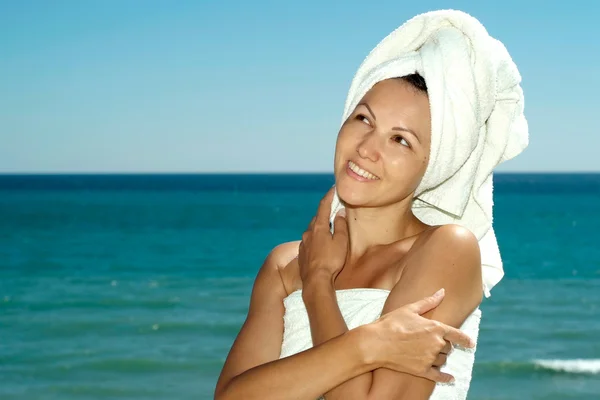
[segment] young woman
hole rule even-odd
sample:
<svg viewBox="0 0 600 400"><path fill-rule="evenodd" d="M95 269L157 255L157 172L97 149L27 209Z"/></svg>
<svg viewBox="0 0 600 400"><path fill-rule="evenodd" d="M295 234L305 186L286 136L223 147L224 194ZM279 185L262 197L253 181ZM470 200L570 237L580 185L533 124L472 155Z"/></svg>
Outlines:
<svg viewBox="0 0 600 400"><path fill-rule="evenodd" d="M329 224L333 189L325 196L301 241L282 244L273 250L258 274L253 290L248 317L229 353L215 391L215 399L314 399L323 395L326 400L427 399L441 386L435 382L449 382L451 377L438 369L446 362L451 341L463 346L474 346L458 329L475 314L483 296L482 258L478 239L468 228L452 223L433 225L424 222L414 214L415 194L427 171L432 153L432 109L427 81L416 72L406 75L378 80L353 107L339 131L336 145L334 167L336 193L346 209L335 218L332 235ZM381 318L373 314L371 320L351 330L345 314L347 293L354 296L352 307L359 308L378 302L382 303ZM468 371L454 387L438 394L435 399L465 399L473 358L455 365ZM294 340L286 330L295 328L294 323L310 338L311 346L289 346ZM307 316L309 326L304 327L302 320L289 314L294 306ZM420 300L440 289L446 290L441 296Z"/></svg>
<svg viewBox="0 0 600 400"><path fill-rule="evenodd" d="M328 221L332 190L324 200L304 239L310 240L298 260L298 242L284 244L274 249L258 275L252 297L248 318L230 352L217 387L215 398L274 399L314 399L331 389L330 399L398 398L400 393L410 399L427 398L433 389L433 381L402 372L414 372L403 366L394 371L384 367L370 373L382 360L365 360L370 353L360 355L360 346L372 351L383 344L365 345L370 340L376 341L377 336L353 343L351 335L339 337L348 332L336 304L335 290L346 288L378 288L391 290L383 313L415 301L443 287L447 293L442 304L425 315L457 328L477 306L482 296L478 241L466 229L453 225L431 227L422 223L411 213L412 195L425 171L430 144L429 109L426 92L413 83L421 80L415 75L405 78L382 81L372 88L340 130L336 146L335 167L336 189L346 205L347 215L336 220L336 243L325 248L324 242L311 240L314 234L330 235ZM309 311L313 309L313 337L317 345L312 354L299 354L279 361L283 331L283 299L298 289L303 289L303 298ZM413 357L407 349L386 348L385 352L400 353L399 357ZM354 172L356 165L372 177L366 179ZM335 338L346 345L337 347L329 340ZM425 365L408 364L422 371ZM432 341L441 345L443 336ZM400 313L396 322L401 324L403 319ZM384 343L393 337L387 338L380 339ZM358 354L349 351L358 348Z"/></svg>

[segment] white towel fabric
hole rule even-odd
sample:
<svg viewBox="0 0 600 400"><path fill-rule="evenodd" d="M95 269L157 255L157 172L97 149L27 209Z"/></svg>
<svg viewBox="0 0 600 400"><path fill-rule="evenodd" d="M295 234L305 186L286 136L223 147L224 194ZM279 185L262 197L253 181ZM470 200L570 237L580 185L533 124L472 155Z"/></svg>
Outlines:
<svg viewBox="0 0 600 400"><path fill-rule="evenodd" d="M349 329L372 322L380 317L390 291L379 289L355 288L335 291L341 313ZM313 347L310 325L307 311L300 291L295 291L284 299L285 312L284 317L284 332L280 358L288 357ZM456 347L448 356L447 363L440 369L444 372L449 373L455 377L455 382L448 384L437 383L429 400L462 400L466 399L471 380L475 354L475 350ZM462 324L461 329L477 343L481 313L478 307Z"/></svg>
<svg viewBox="0 0 600 400"><path fill-rule="evenodd" d="M514 157L523 151L528 144L528 126L523 113L524 101L520 84L521 78L516 66L502 43L491 37L478 20L460 11L442 10L418 15L401 26L381 41L362 63L353 79L346 101L342 121L346 120L369 89L378 82L386 79L404 76L417 72L425 79L428 89L432 127L430 160L422 181L416 191L412 211L422 222L432 225L454 223L464 226L474 233L479 240L481 251L483 274L483 286L486 297L490 296L490 290L503 276L502 262L492 224L493 189L492 170L500 163ZM331 221L342 207L336 191L331 210Z"/></svg>

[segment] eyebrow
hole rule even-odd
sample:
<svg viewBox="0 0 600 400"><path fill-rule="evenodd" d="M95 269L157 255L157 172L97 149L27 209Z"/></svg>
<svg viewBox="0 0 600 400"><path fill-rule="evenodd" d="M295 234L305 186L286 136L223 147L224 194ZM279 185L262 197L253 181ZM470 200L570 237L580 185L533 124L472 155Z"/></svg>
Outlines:
<svg viewBox="0 0 600 400"><path fill-rule="evenodd" d="M412 130L408 128L400 127L393 127L392 130L398 131L407 132L411 134L416 138L419 143L421 143L421 142L417 134ZM369 112L372 116L375 121L376 121L376 117L372 110L368 104L364 102L362 102L357 105L357 107L361 105L365 106L368 110Z"/></svg>
<svg viewBox="0 0 600 400"><path fill-rule="evenodd" d="M416 138L419 143L421 143L419 138L417 134L412 130L408 128L398 127L393 127L392 130L407 132L411 134Z"/></svg>
<svg viewBox="0 0 600 400"><path fill-rule="evenodd" d="M368 104L364 102L362 102L357 105L358 106L362 105L365 106L373 117L374 120L376 120L376 117L372 110Z"/></svg>

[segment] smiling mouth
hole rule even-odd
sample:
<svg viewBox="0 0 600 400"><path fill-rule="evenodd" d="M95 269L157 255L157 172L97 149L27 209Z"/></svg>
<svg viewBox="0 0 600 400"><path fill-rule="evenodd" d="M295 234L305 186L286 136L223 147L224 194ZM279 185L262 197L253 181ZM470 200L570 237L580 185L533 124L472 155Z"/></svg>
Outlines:
<svg viewBox="0 0 600 400"><path fill-rule="evenodd" d="M371 180L379 180L380 178L370 172L363 169L353 162L349 160L348 163L348 168L357 175L366 179Z"/></svg>

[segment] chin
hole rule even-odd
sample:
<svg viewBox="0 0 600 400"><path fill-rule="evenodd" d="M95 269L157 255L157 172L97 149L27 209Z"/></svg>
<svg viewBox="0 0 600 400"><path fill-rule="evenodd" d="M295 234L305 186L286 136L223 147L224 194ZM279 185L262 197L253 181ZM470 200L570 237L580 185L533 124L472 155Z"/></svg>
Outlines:
<svg viewBox="0 0 600 400"><path fill-rule="evenodd" d="M369 205L369 204L376 200L376 191L370 185L355 181L351 177L343 176L336 180L336 188L338 196L343 203L351 207L357 207Z"/></svg>

